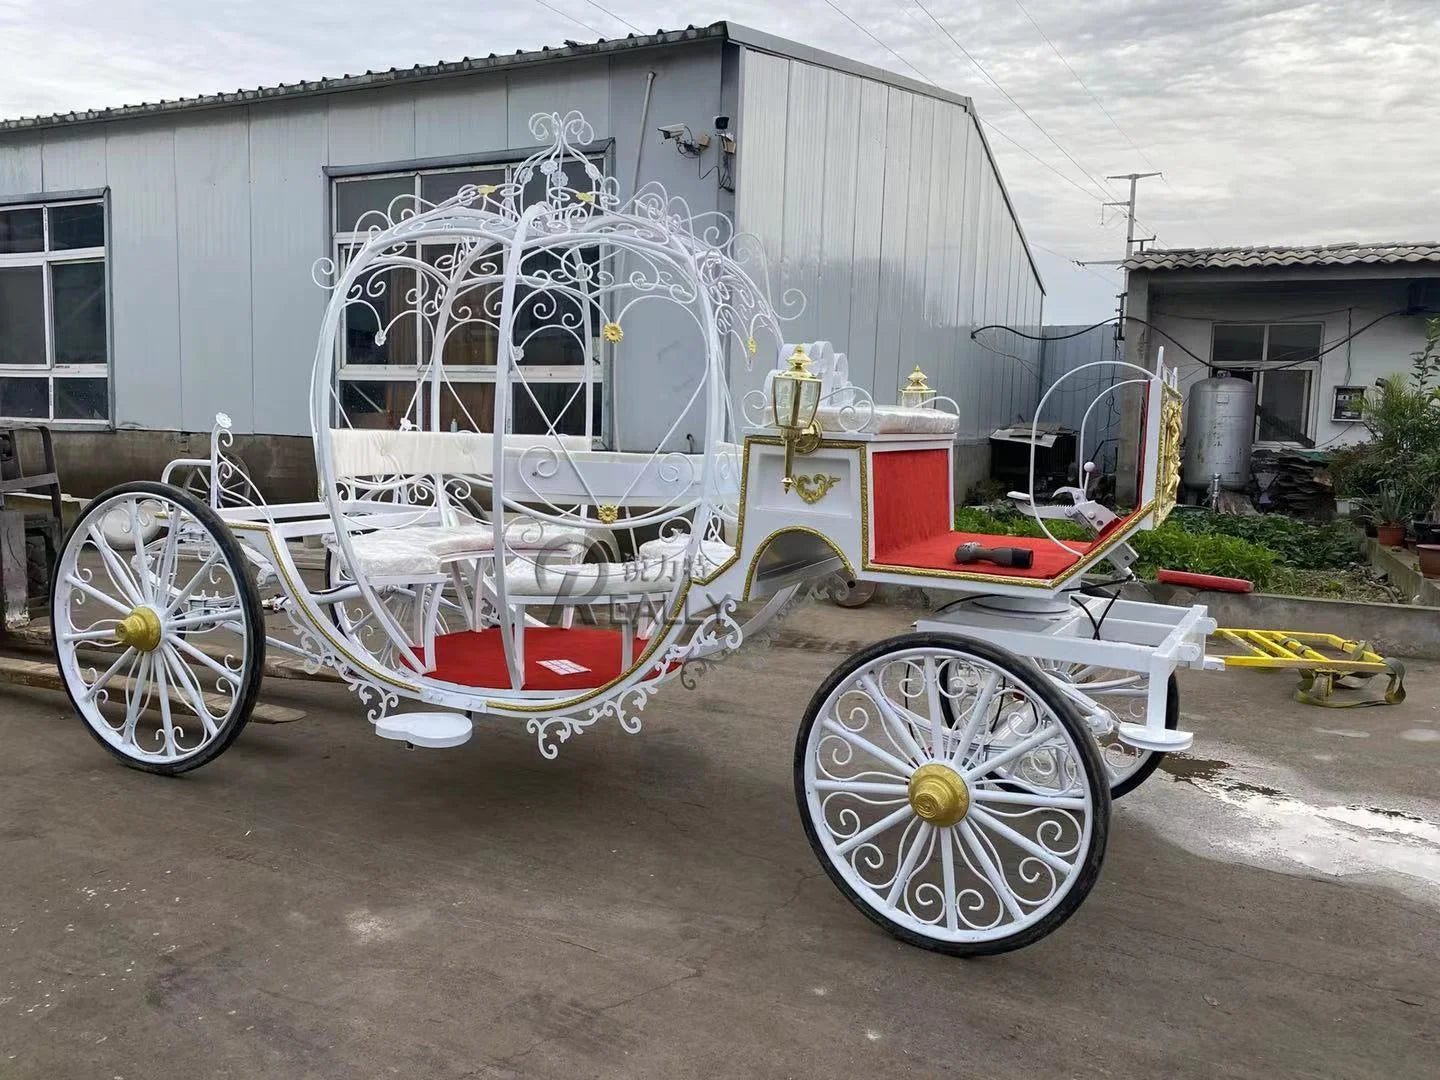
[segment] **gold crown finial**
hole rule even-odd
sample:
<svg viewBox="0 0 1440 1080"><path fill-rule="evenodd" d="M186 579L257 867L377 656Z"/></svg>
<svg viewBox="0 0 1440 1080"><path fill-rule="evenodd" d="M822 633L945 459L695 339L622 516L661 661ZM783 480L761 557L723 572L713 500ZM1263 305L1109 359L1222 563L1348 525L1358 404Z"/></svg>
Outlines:
<svg viewBox="0 0 1440 1080"><path fill-rule="evenodd" d="M802 345L796 345L794 351L788 359L789 371L808 374L811 361Z"/></svg>
<svg viewBox="0 0 1440 1080"><path fill-rule="evenodd" d="M928 386L927 377L918 364L907 378L907 383L901 390L918 391L924 392L932 389Z"/></svg>

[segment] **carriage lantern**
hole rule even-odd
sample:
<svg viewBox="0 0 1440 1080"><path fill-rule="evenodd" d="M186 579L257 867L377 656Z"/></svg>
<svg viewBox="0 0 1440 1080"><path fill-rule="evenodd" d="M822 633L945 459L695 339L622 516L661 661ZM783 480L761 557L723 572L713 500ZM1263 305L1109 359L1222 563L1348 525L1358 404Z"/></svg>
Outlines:
<svg viewBox="0 0 1440 1080"><path fill-rule="evenodd" d="M776 375L773 381L773 415L775 424L784 438L785 450L783 488L787 493L793 484L792 467L793 457L801 440L814 434L813 425L820 398L821 380L809 371L810 360L802 346L797 345L788 360L788 369ZM807 452L803 447L800 452Z"/></svg>
<svg viewBox="0 0 1440 1080"><path fill-rule="evenodd" d="M928 385L926 376L917 363L912 373L908 376L906 385L900 388L901 405L908 407L929 407L933 402L937 392Z"/></svg>

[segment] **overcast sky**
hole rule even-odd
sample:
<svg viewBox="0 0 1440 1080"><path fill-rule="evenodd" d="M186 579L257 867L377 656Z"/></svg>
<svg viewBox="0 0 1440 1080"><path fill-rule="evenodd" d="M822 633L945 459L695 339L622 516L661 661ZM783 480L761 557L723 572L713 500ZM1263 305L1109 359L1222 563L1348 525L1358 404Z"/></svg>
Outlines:
<svg viewBox="0 0 1440 1080"><path fill-rule="evenodd" d="M648 32L727 18L915 77L919 74L974 98L991 139L1047 283L1046 322L1095 321L1111 313L1120 278L1116 271L1075 269L1070 259L1115 259L1123 254L1124 220L1100 207L1106 174L1161 169L1166 178L1142 181L1138 218L1166 246L1440 239L1440 70L1439 0L923 0L925 8L898 0L787 0L783 3L642 3L637 0L475 0L463 5L403 5L375 0L315 3L304 0L107 0L0 0L0 116L9 117L147 101L539 46L632 32L625 19ZM961 52L962 46L1036 123L1026 118ZM884 46L846 19L842 11L869 30Z"/></svg>

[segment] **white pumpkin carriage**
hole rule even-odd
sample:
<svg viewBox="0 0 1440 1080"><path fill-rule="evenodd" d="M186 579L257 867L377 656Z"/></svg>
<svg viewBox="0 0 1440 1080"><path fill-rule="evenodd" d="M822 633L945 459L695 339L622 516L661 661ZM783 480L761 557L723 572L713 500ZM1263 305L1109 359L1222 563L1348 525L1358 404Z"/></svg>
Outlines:
<svg viewBox="0 0 1440 1080"><path fill-rule="evenodd" d="M1172 675L1178 665L1204 666L1205 612L1098 597L1080 589L1085 572L1106 559L1123 564L1126 537L1161 520L1173 500L1179 436L1175 394L1164 378L1144 375L1147 422L1139 509L1121 520L1073 488L1062 512L1096 532L1093 543L1005 539L1030 553L1026 568L955 562L957 544L998 541L954 533L951 458L956 417L917 380L893 407L848 384L844 359L826 343L786 343L758 253L718 215L695 216L653 184L626 198L585 153L591 130L576 114L536 116L531 129L550 144L501 185L468 186L440 205L397 199L341 264L321 267L331 294L315 355L311 412L320 489L316 502L268 506L231 456L223 416L207 459L176 463L203 475L203 496L166 482L125 483L90 502L68 537L58 563L52 613L57 660L75 707L101 745L131 766L162 773L185 772L218 757L246 725L268 647L335 669L363 701L377 733L418 747L462 744L477 721L524 724L546 757L602 720L633 733L657 689L737 650L806 591L832 577L946 590L956 599L904 634L848 658L820 687L800 724L793 772L808 840L840 889L868 916L905 940L958 955L1005 951L1047 934L1076 908L1099 875L1112 797L1140 783L1165 751L1184 747ZM561 351L587 368L607 353L618 364L646 331L680 313L694 389L647 454L598 449L589 375L560 395L528 378L528 364ZM377 402L337 377L342 338L362 326L372 342L413 331L419 357L410 395ZM496 357L493 383L460 383L447 371L447 347L461 335L488 335ZM763 352L777 361L764 386L733 407L731 369ZM305 576L294 553L309 540L328 551L325 580Z"/></svg>

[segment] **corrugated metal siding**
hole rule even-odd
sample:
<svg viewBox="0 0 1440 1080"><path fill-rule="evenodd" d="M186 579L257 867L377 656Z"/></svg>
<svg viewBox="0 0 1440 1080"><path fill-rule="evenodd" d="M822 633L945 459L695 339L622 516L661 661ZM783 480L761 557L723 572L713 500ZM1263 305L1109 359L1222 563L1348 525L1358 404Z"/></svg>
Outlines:
<svg viewBox="0 0 1440 1080"><path fill-rule="evenodd" d="M239 431L254 431L254 398L252 376L251 215L248 116L217 116L179 127L175 133L176 250L179 276L180 350L186 362L182 371L180 424L183 430L208 430L217 412L228 412Z"/></svg>
<svg viewBox="0 0 1440 1080"><path fill-rule="evenodd" d="M122 131L112 126L107 132L106 180L111 188L111 258L114 395L117 425L175 429L180 427L183 371L181 366L174 126L169 124L127 125ZM207 366L196 357L189 365L196 378L208 378Z"/></svg>
<svg viewBox="0 0 1440 1080"><path fill-rule="evenodd" d="M654 125L681 121L702 132L720 110L721 46L719 40L684 48L388 88L137 120L0 135L0 196L110 186L115 419L118 426L208 431L217 410L228 411L240 432L308 435L308 380L326 294L311 281L312 262L330 252L326 166L364 167L414 160L525 151L535 144L528 123L533 112L582 110L600 139L613 138L615 172L627 186L639 149L645 149L640 179L658 179L699 213L717 206L716 179L700 180L694 163L654 137ZM652 447L694 387L695 330L688 316L649 305L635 315L633 340L654 342L654 350L631 349L617 365L617 428L627 433L624 448ZM648 71L657 73L642 144L640 110ZM683 424L669 447L685 447ZM777 129L783 145L784 113Z"/></svg>
<svg viewBox="0 0 1440 1080"><path fill-rule="evenodd" d="M1039 422L1060 424L1078 432L1087 409L1098 399L1085 426L1082 453L1088 460L1094 460L1102 473L1114 470L1123 391L1111 392L1110 387L1130 376L1122 368L1106 366L1083 369L1059 385L1046 403ZM1113 326L1098 327L1078 336L1066 337L1084 328L1080 326L1048 326L1043 328L1046 339L1043 343L1041 368L1043 389L1048 389L1067 373L1090 363L1120 360ZM1032 418L1038 393L1025 417Z"/></svg>

